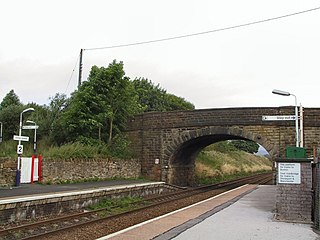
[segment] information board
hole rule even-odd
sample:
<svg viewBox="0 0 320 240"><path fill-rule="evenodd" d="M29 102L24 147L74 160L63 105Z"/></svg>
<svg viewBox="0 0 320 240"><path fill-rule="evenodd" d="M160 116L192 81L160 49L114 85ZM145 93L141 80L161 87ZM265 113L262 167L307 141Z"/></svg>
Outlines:
<svg viewBox="0 0 320 240"><path fill-rule="evenodd" d="M301 184L301 164L299 163L278 163L278 183L287 184Z"/></svg>

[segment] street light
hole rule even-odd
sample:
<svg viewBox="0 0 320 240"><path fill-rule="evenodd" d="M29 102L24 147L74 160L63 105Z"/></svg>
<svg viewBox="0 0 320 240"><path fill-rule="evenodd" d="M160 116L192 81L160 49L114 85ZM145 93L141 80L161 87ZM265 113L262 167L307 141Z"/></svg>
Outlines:
<svg viewBox="0 0 320 240"><path fill-rule="evenodd" d="M34 124L34 145L33 149L34 151L34 155L36 155L36 138L37 130L37 126L35 122L30 120L25 121L28 123Z"/></svg>
<svg viewBox="0 0 320 240"><path fill-rule="evenodd" d="M28 108L24 110L20 113L19 131L19 135L20 139L19 137L18 147L18 149L20 145L22 148L21 144L21 140L22 126L22 119L23 113L25 113L29 111L34 111L34 108ZM21 171L20 170L21 155L22 154L18 153L18 158L16 174L16 186L20 186Z"/></svg>
<svg viewBox="0 0 320 240"><path fill-rule="evenodd" d="M274 94L280 95L283 96L294 96L295 100L295 120L296 136L296 147L299 147L299 137L298 120L298 114L297 97L295 95L288 92L274 89L272 92Z"/></svg>

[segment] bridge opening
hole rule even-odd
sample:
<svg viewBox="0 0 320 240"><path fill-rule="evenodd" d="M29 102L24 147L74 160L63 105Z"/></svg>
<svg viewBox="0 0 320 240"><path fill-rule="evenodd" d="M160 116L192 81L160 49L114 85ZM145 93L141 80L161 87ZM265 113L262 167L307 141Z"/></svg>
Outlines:
<svg viewBox="0 0 320 240"><path fill-rule="evenodd" d="M227 134L212 134L193 138L184 142L176 148L170 159L170 162L168 175L170 183L182 186L190 186L215 182L223 180L227 180L231 177L242 176L264 171L272 170L272 164L270 160L264 157L259 158L252 153L241 151L237 148L235 143L247 143L247 145L257 146L254 152L258 152L260 145L253 141L243 137Z"/></svg>

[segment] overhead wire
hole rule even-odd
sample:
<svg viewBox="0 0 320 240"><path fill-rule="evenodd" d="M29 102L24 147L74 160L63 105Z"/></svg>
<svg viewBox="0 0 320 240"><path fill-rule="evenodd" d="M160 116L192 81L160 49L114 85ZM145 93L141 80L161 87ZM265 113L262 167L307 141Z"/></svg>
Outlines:
<svg viewBox="0 0 320 240"><path fill-rule="evenodd" d="M70 76L67 86L64 93L65 95L69 86L74 73L77 66L80 58L80 53L77 58L76 62Z"/></svg>
<svg viewBox="0 0 320 240"><path fill-rule="evenodd" d="M152 40L123 44L107 46L103 47L87 48L82 50L90 51L97 50L109 49L127 47L139 45L149 44L154 43L167 41L174 40L202 35L229 30L233 29L240 28L263 23L278 20L284 18L292 17L293 16L303 14L314 11L319 10L320 10L320 6L315 8L309 9L284 15L279 16L265 19L236 25L211 30L195 33L164 38Z"/></svg>

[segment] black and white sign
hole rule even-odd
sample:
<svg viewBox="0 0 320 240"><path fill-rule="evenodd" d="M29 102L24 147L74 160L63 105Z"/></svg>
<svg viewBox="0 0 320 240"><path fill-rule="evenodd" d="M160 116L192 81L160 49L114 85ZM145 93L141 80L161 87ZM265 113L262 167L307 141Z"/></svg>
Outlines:
<svg viewBox="0 0 320 240"><path fill-rule="evenodd" d="M293 121L297 118L296 117L295 115L276 115L272 116L262 116L262 120L265 121Z"/></svg>
<svg viewBox="0 0 320 240"><path fill-rule="evenodd" d="M18 141L29 141L29 137L27 136L22 136L14 135L13 138L13 140Z"/></svg>
<svg viewBox="0 0 320 240"><path fill-rule="evenodd" d="M301 184L301 164L299 163L278 163L278 183L289 184Z"/></svg>
<svg viewBox="0 0 320 240"><path fill-rule="evenodd" d="M25 125L27 126L22 126L22 129L31 130L37 129L40 127L37 125Z"/></svg>
<svg viewBox="0 0 320 240"><path fill-rule="evenodd" d="M23 145L17 145L17 154L23 154Z"/></svg>

